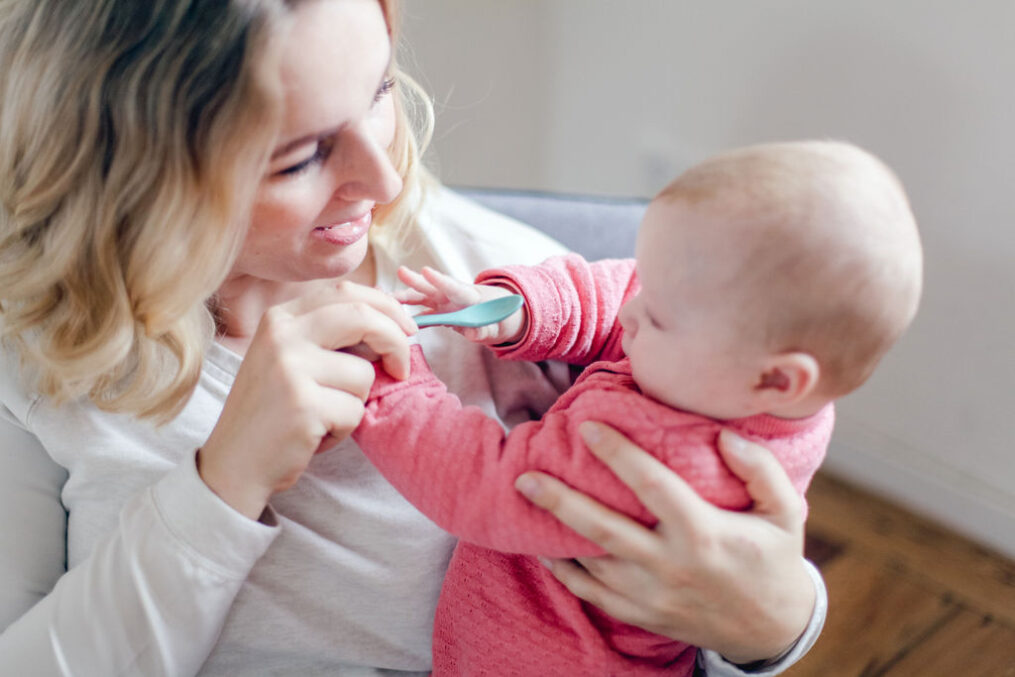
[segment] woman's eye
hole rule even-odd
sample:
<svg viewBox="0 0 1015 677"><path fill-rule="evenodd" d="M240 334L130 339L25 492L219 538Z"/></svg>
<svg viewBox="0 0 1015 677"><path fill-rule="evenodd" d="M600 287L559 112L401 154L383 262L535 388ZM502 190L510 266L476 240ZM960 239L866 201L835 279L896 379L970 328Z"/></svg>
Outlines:
<svg viewBox="0 0 1015 677"><path fill-rule="evenodd" d="M378 103L388 94L392 91L395 85L395 79L392 77L387 77L382 83L375 94L374 103Z"/></svg>
<svg viewBox="0 0 1015 677"><path fill-rule="evenodd" d="M280 176L286 176L290 177L299 175L318 165L322 164L330 154L333 142L320 139L317 143L313 154L304 160L283 169L276 173Z"/></svg>
<svg viewBox="0 0 1015 677"><path fill-rule="evenodd" d="M322 139L317 141L316 147L312 155L297 163L276 172L276 176L287 177L296 177L321 164L328 158L331 153L334 143L334 139ZM383 81L375 94L374 103L378 103L393 90L396 83L394 77L388 77Z"/></svg>

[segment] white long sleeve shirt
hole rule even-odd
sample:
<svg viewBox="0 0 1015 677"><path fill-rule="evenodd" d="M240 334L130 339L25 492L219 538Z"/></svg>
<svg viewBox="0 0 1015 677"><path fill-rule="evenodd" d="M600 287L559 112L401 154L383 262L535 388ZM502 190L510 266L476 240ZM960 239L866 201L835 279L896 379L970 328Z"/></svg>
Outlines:
<svg viewBox="0 0 1015 677"><path fill-rule="evenodd" d="M215 344L207 353L198 387L179 418L160 428L78 402L58 408L24 390L9 352L0 368L0 609L0 675L339 675L424 674L430 670L430 640L433 612L453 541L403 500L374 469L351 440L315 457L294 488L275 496L259 523L239 515L210 491L197 475L194 456L217 420L240 363L240 357ZM443 191L433 195L405 264L432 265L462 278L503 263L535 263L563 249L539 233ZM555 398L567 374L532 364L500 361L446 329L430 329L419 336L436 374L467 403L477 404L510 425L544 411ZM742 674L710 652L703 653L709 676ZM380 286L393 285L395 263L377 252ZM824 617L824 588L816 576L821 601L803 648L812 642ZM777 665L776 672L797 659L791 655Z"/></svg>

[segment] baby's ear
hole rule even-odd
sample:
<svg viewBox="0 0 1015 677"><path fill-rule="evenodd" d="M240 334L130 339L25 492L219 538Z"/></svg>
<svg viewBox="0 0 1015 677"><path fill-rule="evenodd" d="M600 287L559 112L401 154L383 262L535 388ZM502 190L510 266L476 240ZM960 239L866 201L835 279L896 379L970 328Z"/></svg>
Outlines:
<svg viewBox="0 0 1015 677"><path fill-rule="evenodd" d="M770 356L764 360L754 388L754 396L759 398L765 411L771 411L799 403L815 391L820 377L820 366L813 356L805 352L789 352Z"/></svg>

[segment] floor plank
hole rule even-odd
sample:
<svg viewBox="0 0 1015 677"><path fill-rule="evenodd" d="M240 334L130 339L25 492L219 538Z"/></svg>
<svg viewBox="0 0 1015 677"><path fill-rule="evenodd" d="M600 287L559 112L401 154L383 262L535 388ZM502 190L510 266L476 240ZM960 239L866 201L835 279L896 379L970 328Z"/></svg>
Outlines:
<svg viewBox="0 0 1015 677"><path fill-rule="evenodd" d="M818 473L808 494L810 508L808 531L819 537L837 544L848 552L890 562L910 576L942 594L947 593L966 607L977 610L1015 628L1015 562L966 540L930 521L902 510L888 502L853 487L824 473Z"/></svg>
<svg viewBox="0 0 1015 677"><path fill-rule="evenodd" d="M970 677L1015 677L1015 628L999 623L990 617L964 609L957 617L903 655L882 674L886 677L908 677L936 675Z"/></svg>
<svg viewBox="0 0 1015 677"><path fill-rule="evenodd" d="M847 551L826 564L822 570L829 592L829 614L823 634L813 649L799 664L785 674L791 677L868 676L879 674L903 655L952 620L961 610L955 602L902 575L900 571L870 558L864 553Z"/></svg>

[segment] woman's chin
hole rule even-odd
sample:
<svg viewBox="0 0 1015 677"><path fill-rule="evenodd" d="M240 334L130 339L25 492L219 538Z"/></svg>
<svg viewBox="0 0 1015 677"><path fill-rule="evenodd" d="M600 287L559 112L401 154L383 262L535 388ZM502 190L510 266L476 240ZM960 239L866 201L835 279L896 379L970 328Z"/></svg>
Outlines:
<svg viewBox="0 0 1015 677"><path fill-rule="evenodd" d="M314 267L315 271L311 279L333 279L344 278L365 284L372 283L372 272L365 270L364 263L367 259L368 247L365 239L346 248L340 253L330 257L319 266Z"/></svg>

